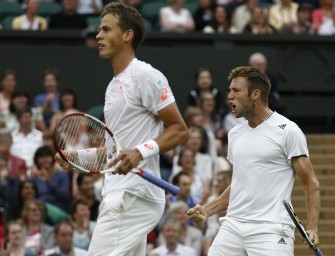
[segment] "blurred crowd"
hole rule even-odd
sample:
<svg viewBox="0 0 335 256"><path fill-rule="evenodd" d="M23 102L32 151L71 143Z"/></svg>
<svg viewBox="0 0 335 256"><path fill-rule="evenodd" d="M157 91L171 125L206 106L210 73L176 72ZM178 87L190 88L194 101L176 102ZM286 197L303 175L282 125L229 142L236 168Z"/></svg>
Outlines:
<svg viewBox="0 0 335 256"><path fill-rule="evenodd" d="M108 3L118 1L130 5L139 10L144 18L147 30L151 31L174 32L187 32L194 31L206 33L238 33L261 34L276 34L280 33L293 34L304 34L333 35L335 31L335 14L334 1L330 0L154 0L28 0L0 0L4 10L0 12L0 22L5 29L26 30L71 29L86 29L94 27L96 31L99 24L99 15L103 7ZM5 2L9 4L21 4L21 13L15 17L12 12L6 13L5 8ZM48 3L53 6L48 13ZM44 11L40 11L42 3ZM58 5L58 9L53 5Z"/></svg>
<svg viewBox="0 0 335 256"><path fill-rule="evenodd" d="M13 70L4 70L1 77L0 108L0 242L1 255L86 255L98 214L104 177L100 175L91 175L74 170L70 171L63 170L54 159L56 151L53 141L53 132L57 123L64 115L82 110L77 107L77 98L75 90L60 85L60 74L55 68L47 68L43 74L43 85L39 94L31 95L29 91L22 91L16 81L19 75ZM235 118L231 112L227 97L227 90L216 81L210 68L201 66L194 74L194 88L186 95L187 107L184 113L184 119L189 129L189 139L184 145L161 155L161 175L163 179L179 187L181 192L178 196L166 195L166 210L160 224L148 236L148 255L163 255L167 251L177 251L182 255L205 255L219 227L219 215L210 217L204 225L196 226L187 219L186 211L197 203L203 204L220 195L230 182L231 168L226 158L227 134L232 127L245 120ZM276 76L268 72L266 55L255 51L244 64L250 65L268 74L271 79L272 87L268 103L272 109L282 113L284 110L276 85ZM86 112L104 120L101 106L94 106Z"/></svg>

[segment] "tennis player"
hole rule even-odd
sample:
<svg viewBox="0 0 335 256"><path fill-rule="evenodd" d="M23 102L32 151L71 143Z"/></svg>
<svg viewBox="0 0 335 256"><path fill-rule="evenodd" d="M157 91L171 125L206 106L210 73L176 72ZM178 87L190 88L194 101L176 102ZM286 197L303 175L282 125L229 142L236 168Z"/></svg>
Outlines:
<svg viewBox="0 0 335 256"><path fill-rule="evenodd" d="M105 181L103 191L103 200L100 207L100 211L89 249L89 255L94 256L145 256L147 234L155 227L161 218L165 204L165 194L163 190L136 175L125 175L135 167L139 167L160 178L159 159L159 153L170 150L186 141L188 132L177 106L167 79L162 73L148 64L139 60L135 56L135 51L145 38L145 29L142 17L137 10L124 4L116 3L106 5L101 15L101 23L97 37L100 57L109 59L115 75L107 88L105 97L104 114L106 125L114 133L123 149L121 153L109 164L118 166L113 173L105 174Z"/></svg>
<svg viewBox="0 0 335 256"><path fill-rule="evenodd" d="M198 205L188 210L189 217L196 223L204 222L207 217L227 209L227 216L220 218L221 226L212 244L208 255L215 256L294 256L294 226L282 203L284 199L291 203L291 194L296 173L306 188L307 220L308 234L315 246L319 246L318 229L318 222L320 202L319 183L315 175L309 156L306 139L300 128L293 122L268 108L268 97L271 86L268 77L256 69L249 67L239 67L232 70L229 77L231 81L228 96L235 117L245 117L247 120L231 129L228 135L228 159L233 166L232 183L218 198L211 202L202 206Z"/></svg>

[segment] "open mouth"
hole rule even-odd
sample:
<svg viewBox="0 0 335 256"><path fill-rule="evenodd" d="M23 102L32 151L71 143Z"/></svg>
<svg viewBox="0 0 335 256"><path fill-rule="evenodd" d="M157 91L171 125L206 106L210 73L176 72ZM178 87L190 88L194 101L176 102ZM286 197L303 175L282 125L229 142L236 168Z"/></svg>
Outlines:
<svg viewBox="0 0 335 256"><path fill-rule="evenodd" d="M231 102L230 102L232 113L235 113L236 111L236 105Z"/></svg>

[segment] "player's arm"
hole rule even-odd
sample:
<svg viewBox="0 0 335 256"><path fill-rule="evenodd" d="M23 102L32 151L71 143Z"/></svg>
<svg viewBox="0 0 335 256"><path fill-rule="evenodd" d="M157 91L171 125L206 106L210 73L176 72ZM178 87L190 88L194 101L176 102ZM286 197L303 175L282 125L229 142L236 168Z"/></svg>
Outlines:
<svg viewBox="0 0 335 256"><path fill-rule="evenodd" d="M307 220L306 231L308 234L310 239L316 247L319 245L319 239L317 234L318 230L318 224L320 205L320 198L319 183L317 179L309 157L305 156L301 156L299 157L295 157L291 159L292 165L295 171L305 187L305 192L307 211Z"/></svg>
<svg viewBox="0 0 335 256"><path fill-rule="evenodd" d="M159 111L158 112L158 116L164 124L165 128L161 134L156 138L154 138L150 141L144 143L138 146L134 149L123 149L121 154L111 162L110 166L112 166L116 163L122 160L122 163L117 166L113 172L115 174L127 174L131 169L135 167L139 164L141 160L145 159L155 154L166 152L185 142L188 137L188 132L187 128L175 102L173 102Z"/></svg>
<svg viewBox="0 0 335 256"><path fill-rule="evenodd" d="M186 125L181 115L175 102L170 104L158 112L158 115L164 124L165 128L163 131L155 140L159 147L159 152L161 153L166 152L176 147L181 144L185 143L188 137L188 130Z"/></svg>
<svg viewBox="0 0 335 256"><path fill-rule="evenodd" d="M202 206L198 204L194 207L188 210L187 214L190 219L197 224L201 224L201 223L205 222L208 217L214 214L222 212L227 210L229 201L230 189L230 184L223 193L218 197L214 200Z"/></svg>

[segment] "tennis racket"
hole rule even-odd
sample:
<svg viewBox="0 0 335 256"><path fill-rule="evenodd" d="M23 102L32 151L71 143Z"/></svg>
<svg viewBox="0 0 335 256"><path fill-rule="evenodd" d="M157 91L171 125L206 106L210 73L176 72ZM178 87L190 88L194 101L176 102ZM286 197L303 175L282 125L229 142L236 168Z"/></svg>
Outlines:
<svg viewBox="0 0 335 256"><path fill-rule="evenodd" d="M316 256L324 256L320 249L318 248L314 248L314 244L312 242L309 238L307 233L306 233L305 229L301 223L300 219L298 218L290 204L288 203L284 200L283 202L284 206L295 225L303 238L306 242L308 246L314 250Z"/></svg>
<svg viewBox="0 0 335 256"><path fill-rule="evenodd" d="M56 125L54 132L54 142L57 150L63 160L70 164L74 168L84 172L93 174L111 172L116 169L114 168L116 167L108 168L108 163L109 163L118 156L122 149L122 148L111 131L106 126L103 122L87 114L78 112L66 115ZM178 195L179 191L179 187L173 185L141 169L134 168L131 172L138 175L146 180L167 191L174 195Z"/></svg>

